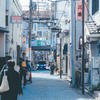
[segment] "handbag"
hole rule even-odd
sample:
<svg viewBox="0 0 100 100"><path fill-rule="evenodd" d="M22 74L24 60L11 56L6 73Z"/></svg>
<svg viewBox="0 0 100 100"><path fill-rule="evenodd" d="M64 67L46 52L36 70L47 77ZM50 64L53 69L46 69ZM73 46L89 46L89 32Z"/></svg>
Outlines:
<svg viewBox="0 0 100 100"><path fill-rule="evenodd" d="M0 92L2 93L8 91L10 89L9 86L9 85L6 73L7 69L5 69L4 72L4 76L3 76L0 88Z"/></svg>

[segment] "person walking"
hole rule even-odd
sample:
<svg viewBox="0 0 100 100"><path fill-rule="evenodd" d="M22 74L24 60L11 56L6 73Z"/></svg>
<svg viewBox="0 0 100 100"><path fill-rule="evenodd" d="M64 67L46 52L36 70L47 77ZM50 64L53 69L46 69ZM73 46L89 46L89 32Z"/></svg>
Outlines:
<svg viewBox="0 0 100 100"><path fill-rule="evenodd" d="M32 68L29 63L31 61L27 60L26 61L28 72L29 76L28 74L29 78L28 76L27 81L30 81L32 84L32 76L31 72Z"/></svg>
<svg viewBox="0 0 100 100"><path fill-rule="evenodd" d="M24 77L24 87L26 87L26 77L28 70L27 71L27 66L26 61L23 60L25 59L21 59L21 61L19 62L20 70L19 74L20 72L21 84L22 82L22 77Z"/></svg>
<svg viewBox="0 0 100 100"><path fill-rule="evenodd" d="M51 73L49 74L53 75L54 73L54 65L52 61L50 65Z"/></svg>
<svg viewBox="0 0 100 100"><path fill-rule="evenodd" d="M7 77L9 85L9 89L10 88L8 91L1 93L1 100L17 100L18 92L21 98L22 94L22 89L20 79L19 73L18 72L14 70L15 62L12 60L8 60L7 64L8 70L6 72ZM4 73L3 71L2 76L3 78ZM1 86L2 79L1 77L1 81L0 84Z"/></svg>

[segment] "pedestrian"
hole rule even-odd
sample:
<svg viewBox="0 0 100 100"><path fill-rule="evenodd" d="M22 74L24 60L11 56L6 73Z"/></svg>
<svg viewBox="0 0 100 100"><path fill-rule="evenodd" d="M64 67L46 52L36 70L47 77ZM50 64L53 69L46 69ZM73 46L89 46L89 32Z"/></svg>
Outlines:
<svg viewBox="0 0 100 100"><path fill-rule="evenodd" d="M28 72L27 74L30 74L28 75L29 77L28 76L27 81L30 81L32 84L32 77L31 72L32 68L29 63L31 61L27 60L26 61Z"/></svg>
<svg viewBox="0 0 100 100"><path fill-rule="evenodd" d="M53 75L54 73L54 65L52 61L50 65L51 73L49 74Z"/></svg>
<svg viewBox="0 0 100 100"><path fill-rule="evenodd" d="M21 82L22 84L22 79L24 76L24 87L26 87L26 76L28 71L26 61L23 60L25 59L21 59L21 61L19 62L20 70L19 74L20 73Z"/></svg>
<svg viewBox="0 0 100 100"><path fill-rule="evenodd" d="M22 94L22 89L20 79L19 73L18 72L14 70L15 62L12 60L8 60L7 63L8 70L6 72L7 77L9 85L9 89L10 88L8 91L1 93L1 100L17 100L18 92L21 98ZM4 73L3 71L2 76L3 78ZM1 80L0 84L1 86L1 82L2 82Z"/></svg>
<svg viewBox="0 0 100 100"><path fill-rule="evenodd" d="M29 63L31 61L26 60L27 68L30 73L32 69Z"/></svg>

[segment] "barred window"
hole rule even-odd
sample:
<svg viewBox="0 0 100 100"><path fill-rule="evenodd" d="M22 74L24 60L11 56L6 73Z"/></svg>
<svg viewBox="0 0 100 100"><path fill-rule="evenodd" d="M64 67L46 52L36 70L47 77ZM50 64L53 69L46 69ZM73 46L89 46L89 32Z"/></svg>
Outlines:
<svg viewBox="0 0 100 100"><path fill-rule="evenodd" d="M92 0L92 15L94 15L99 9L99 0Z"/></svg>

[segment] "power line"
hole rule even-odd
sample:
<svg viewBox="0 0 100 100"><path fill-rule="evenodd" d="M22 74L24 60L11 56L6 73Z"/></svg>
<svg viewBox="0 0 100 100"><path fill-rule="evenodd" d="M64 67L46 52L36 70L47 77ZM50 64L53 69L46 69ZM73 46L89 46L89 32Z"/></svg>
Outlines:
<svg viewBox="0 0 100 100"><path fill-rule="evenodd" d="M65 13L65 8L67 4L67 0L64 7L64 9L60 18L59 22L57 24L58 26L62 18L64 13Z"/></svg>

